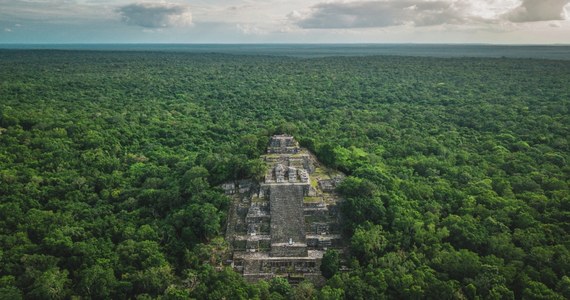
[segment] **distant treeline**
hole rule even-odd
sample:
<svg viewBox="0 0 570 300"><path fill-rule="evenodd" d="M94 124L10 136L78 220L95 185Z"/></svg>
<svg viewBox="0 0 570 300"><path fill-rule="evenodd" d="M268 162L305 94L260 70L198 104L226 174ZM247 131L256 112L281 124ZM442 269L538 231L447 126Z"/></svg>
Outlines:
<svg viewBox="0 0 570 300"><path fill-rule="evenodd" d="M407 56L451 58L481 57L492 58L519 58L565 60L570 60L570 45L502 45L480 44L0 44L0 54L3 50L70 50L93 51L132 51L177 52L199 54L207 54L256 55L312 58L338 56L371 56L384 55Z"/></svg>

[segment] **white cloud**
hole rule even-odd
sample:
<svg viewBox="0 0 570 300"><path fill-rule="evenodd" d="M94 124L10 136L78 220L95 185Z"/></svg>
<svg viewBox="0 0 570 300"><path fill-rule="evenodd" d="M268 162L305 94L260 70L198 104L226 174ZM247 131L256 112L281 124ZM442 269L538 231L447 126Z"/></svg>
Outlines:
<svg viewBox="0 0 570 300"><path fill-rule="evenodd" d="M337 2L323 3L313 6L309 13L303 17L298 17L294 14L290 14L290 18L302 28L358 28L385 27L403 25L426 26L449 24L461 24L483 20L484 18L472 14L472 6L469 1L463 0L456 1L446 0L427 1L423 0L383 0L377 1Z"/></svg>
<svg viewBox="0 0 570 300"><path fill-rule="evenodd" d="M296 10L294 10L288 14L287 17L288 18L292 20L296 20L297 21L301 19L302 19L303 15L298 11Z"/></svg>
<svg viewBox="0 0 570 300"><path fill-rule="evenodd" d="M123 6L116 10L120 13L123 22L129 25L133 25L148 28L163 28L179 26L187 26L192 25L192 15L188 6L186 5L170 3L164 3L135 3Z"/></svg>
<svg viewBox="0 0 570 300"><path fill-rule="evenodd" d="M241 33L245 35L260 35L267 34L267 31L256 26L252 24L237 24L236 27L240 33Z"/></svg>
<svg viewBox="0 0 570 300"><path fill-rule="evenodd" d="M510 12L506 14L507 19L513 22L532 22L539 21L562 20L567 19L565 8L570 2L570 0L523 0L521 4Z"/></svg>
<svg viewBox="0 0 570 300"><path fill-rule="evenodd" d="M296 9L288 15L289 20L302 28L374 28L404 25L410 25L415 27L453 24L463 26L478 24L500 23L505 21L518 23L527 22L557 20L567 20L565 6L569 4L570 0L521 0L451 0L365 0L363 1L324 2L313 6L302 14Z"/></svg>
<svg viewBox="0 0 570 300"><path fill-rule="evenodd" d="M32 21L58 23L81 23L88 21L107 19L114 15L109 6L101 3L86 3L78 1L68 0L0 0L0 20L8 20L25 23L27 21Z"/></svg>

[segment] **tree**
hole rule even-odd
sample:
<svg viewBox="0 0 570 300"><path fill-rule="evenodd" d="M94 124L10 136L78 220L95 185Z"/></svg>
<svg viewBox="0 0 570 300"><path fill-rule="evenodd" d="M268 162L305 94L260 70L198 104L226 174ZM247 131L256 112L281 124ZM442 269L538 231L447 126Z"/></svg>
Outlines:
<svg viewBox="0 0 570 300"><path fill-rule="evenodd" d="M322 259L320 267L323 276L328 279L334 276L338 271L340 267L340 262L339 255L338 251L334 250L335 249L330 249L325 252Z"/></svg>
<svg viewBox="0 0 570 300"><path fill-rule="evenodd" d="M530 300L540 300L544 299L553 300L560 300L565 299L561 295L557 294L545 285L543 283L534 281L530 281L527 286L523 291L522 298Z"/></svg>
<svg viewBox="0 0 570 300"><path fill-rule="evenodd" d="M449 215L444 221L445 226L449 229L450 233L449 238L452 244L458 248L465 248L477 252L487 243L489 239L487 230L471 215L458 216L456 215Z"/></svg>
<svg viewBox="0 0 570 300"><path fill-rule="evenodd" d="M197 194L209 188L209 184L207 180L209 173L207 169L201 166L193 167L185 173L181 180L181 185L183 193L187 195L192 195Z"/></svg>
<svg viewBox="0 0 570 300"><path fill-rule="evenodd" d="M216 207L209 203L202 204L192 204L171 214L169 217L169 223L173 227L176 238L178 238L184 243L188 245L194 245L200 242L205 242L215 237L219 232L221 224L222 213L218 211Z"/></svg>
<svg viewBox="0 0 570 300"><path fill-rule="evenodd" d="M173 280L174 276L172 269L168 264L158 266L150 267L143 270L139 270L129 274L125 274L125 278L132 282L133 286L133 291L135 294L143 294L147 293L150 295L154 296L163 294L166 289Z"/></svg>
<svg viewBox="0 0 570 300"><path fill-rule="evenodd" d="M248 289L243 277L229 268L224 268L218 271L209 265L205 265L199 275L199 282L196 287L191 293L192 297L199 299L246 299L255 298L259 295L249 294L249 292L253 292L253 290Z"/></svg>
<svg viewBox="0 0 570 300"><path fill-rule="evenodd" d="M567 299L569 299L570 297L570 277L566 276L563 276L557 285L556 289L561 295Z"/></svg>
<svg viewBox="0 0 570 300"><path fill-rule="evenodd" d="M476 275L481 272L481 262L479 256L475 253L466 249L462 249L458 251L453 250L441 251L434 257L433 262L436 269L449 275L450 278L460 280L467 278L475 278Z"/></svg>
<svg viewBox="0 0 570 300"><path fill-rule="evenodd" d="M16 287L12 286L9 286L5 287L0 287L0 300L19 300L23 299L23 296L21 290L20 290Z"/></svg>
<svg viewBox="0 0 570 300"><path fill-rule="evenodd" d="M70 293L69 286L71 282L68 276L68 271L63 269L63 271L58 268L51 268L44 272L35 280L30 289L29 296L38 299L63 299L67 297Z"/></svg>
<svg viewBox="0 0 570 300"><path fill-rule="evenodd" d="M336 166L336 154L334 150L334 146L330 144L324 144L319 147L317 153L320 161L329 166L334 167Z"/></svg>
<svg viewBox="0 0 570 300"><path fill-rule="evenodd" d="M321 290L318 297L319 300L340 300L344 298L344 291L341 289L337 288L333 288L329 286L324 286Z"/></svg>
<svg viewBox="0 0 570 300"><path fill-rule="evenodd" d="M110 268L106 268L100 265L95 265L82 271L80 276L81 278L79 284L81 290L86 297L92 298L103 299L108 298L112 295L113 290L117 284L117 281L114 274L114 270Z"/></svg>
<svg viewBox="0 0 570 300"><path fill-rule="evenodd" d="M23 299L23 295L21 291L21 290L14 286L16 282L15 277L10 275L6 276L4 276L0 277L0 300L13 300L11 299L19 300ZM2 256L0 251L0 262L2 257Z"/></svg>
<svg viewBox="0 0 570 300"><path fill-rule="evenodd" d="M370 198L375 196L378 191L378 188L375 184L368 180L350 176L343 180L337 189L342 195L346 197L361 198Z"/></svg>
<svg viewBox="0 0 570 300"><path fill-rule="evenodd" d="M312 300L316 299L317 295L317 291L312 283L308 281L303 281L296 286L294 287L291 298L295 300Z"/></svg>
<svg viewBox="0 0 570 300"><path fill-rule="evenodd" d="M272 293L277 293L282 296L286 298L288 298L292 293L292 288L286 278L280 277L275 277L269 281L270 285L269 290Z"/></svg>
<svg viewBox="0 0 570 300"><path fill-rule="evenodd" d="M351 239L350 245L351 253L361 262L366 265L371 260L381 255L388 244L388 241L382 228L380 225L374 225L367 223L362 227L358 227L355 231Z"/></svg>
<svg viewBox="0 0 570 300"><path fill-rule="evenodd" d="M378 196L373 196L369 198L359 197L347 197L341 204L341 210L344 217L343 221L347 226L350 229L366 222L370 222L376 224L383 223L387 223L386 216L386 211L382 199Z"/></svg>

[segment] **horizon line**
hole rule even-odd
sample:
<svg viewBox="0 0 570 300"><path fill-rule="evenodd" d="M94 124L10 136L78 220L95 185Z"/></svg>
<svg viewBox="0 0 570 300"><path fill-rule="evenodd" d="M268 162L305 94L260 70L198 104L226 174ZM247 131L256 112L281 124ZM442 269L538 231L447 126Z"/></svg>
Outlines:
<svg viewBox="0 0 570 300"><path fill-rule="evenodd" d="M34 43L6 43L0 42L0 46L7 45L35 45L39 46L44 45L190 45L269 45L475 45L498 46L570 46L570 43L472 43L446 42L442 43L434 42L365 42L338 42L340 43L326 42L315 43L307 42L265 42L261 43L257 42L232 43L218 42L198 43L154 42L71 42L44 43L42 42Z"/></svg>

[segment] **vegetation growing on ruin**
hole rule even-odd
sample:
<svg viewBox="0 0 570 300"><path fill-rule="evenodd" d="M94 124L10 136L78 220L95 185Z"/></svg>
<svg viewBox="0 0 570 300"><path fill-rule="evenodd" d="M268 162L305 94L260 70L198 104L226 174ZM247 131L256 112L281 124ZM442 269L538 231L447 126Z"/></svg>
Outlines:
<svg viewBox="0 0 570 300"><path fill-rule="evenodd" d="M207 298L383 299L450 298L483 299L570 299L569 209L570 62L524 59L375 57L299 58L144 52L1 51L0 56L0 294L8 298L107 298L162 297L166 299ZM305 283L292 287L282 278L250 285L224 264L229 246L220 238L229 201L217 186L226 180L257 177L265 170L260 158L272 133L293 133L303 146L316 153L320 161L349 175L338 190L346 199L342 207L351 253L345 258L349 271L341 270L336 254L329 254L324 288Z"/></svg>

